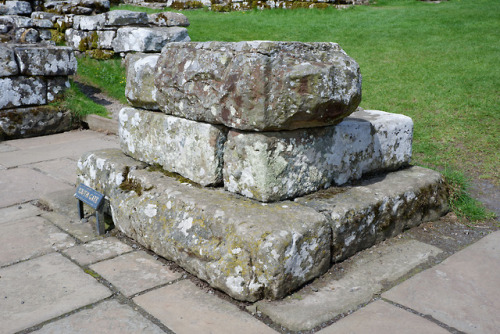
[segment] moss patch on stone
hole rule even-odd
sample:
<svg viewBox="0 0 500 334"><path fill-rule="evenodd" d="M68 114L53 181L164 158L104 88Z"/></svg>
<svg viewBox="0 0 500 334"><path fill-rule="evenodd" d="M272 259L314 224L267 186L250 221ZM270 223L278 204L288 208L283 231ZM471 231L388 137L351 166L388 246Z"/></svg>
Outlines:
<svg viewBox="0 0 500 334"><path fill-rule="evenodd" d="M198 188L202 188L203 187L199 184L189 179L184 177L181 175L177 173L168 171L164 169L161 165L157 164L153 164L147 168L148 171L153 172L160 172L166 176L175 179L181 183L187 183L193 186Z"/></svg>

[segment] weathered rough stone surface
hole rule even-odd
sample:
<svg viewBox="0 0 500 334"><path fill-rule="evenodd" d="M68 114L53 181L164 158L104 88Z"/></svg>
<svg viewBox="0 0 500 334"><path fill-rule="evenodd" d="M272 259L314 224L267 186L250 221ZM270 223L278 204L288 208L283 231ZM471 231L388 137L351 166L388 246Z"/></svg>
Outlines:
<svg viewBox="0 0 500 334"><path fill-rule="evenodd" d="M32 105L39 105L46 104L46 83L44 79L39 77L17 76L15 77L8 77L0 78L0 92L3 92L0 96L0 109L4 109L21 106Z"/></svg>
<svg viewBox="0 0 500 334"><path fill-rule="evenodd" d="M74 29L85 30L96 30L104 28L106 19L104 15L102 14L98 14L100 15L86 16L82 15L78 15L74 16L73 23L73 27Z"/></svg>
<svg viewBox="0 0 500 334"><path fill-rule="evenodd" d="M132 106L152 110L160 110L156 100L157 89L154 83L155 78L156 66L159 54L128 54L125 61L127 65L127 79L125 91L125 95Z"/></svg>
<svg viewBox="0 0 500 334"><path fill-rule="evenodd" d="M334 184L341 185L360 178L365 173L386 170L393 170L406 165L411 161L412 121L409 117L377 111L364 111L360 110L348 117L342 122L334 126L287 131L254 133L230 131L224 153L224 185L226 190L265 202L291 198L329 187Z"/></svg>
<svg viewBox="0 0 500 334"><path fill-rule="evenodd" d="M20 73L24 75L58 76L76 74L77 62L72 49L68 47L57 47L21 46L17 46L15 49L16 58L19 64Z"/></svg>
<svg viewBox="0 0 500 334"><path fill-rule="evenodd" d="M351 58L335 43L311 43L254 41L233 43L217 42L191 43L170 43L163 50L158 62L159 72L156 79L156 84L159 91L157 99L161 109L166 113L194 120L217 124L223 124L229 127L244 130L287 130L336 124L343 118L354 112L361 100L361 77L358 64Z"/></svg>
<svg viewBox="0 0 500 334"><path fill-rule="evenodd" d="M75 50L79 50L80 49L80 45L83 39L87 38L91 35L88 31L84 31L70 28L65 31L65 37L66 45L70 47Z"/></svg>
<svg viewBox="0 0 500 334"><path fill-rule="evenodd" d="M65 14L86 15L97 14L109 11L110 5L110 1L106 0L76 0L54 1L49 0L44 3L45 10L49 10L52 12L60 14Z"/></svg>
<svg viewBox="0 0 500 334"><path fill-rule="evenodd" d="M110 198L111 210L116 226L127 235L158 254L174 261L213 286L224 291L236 299L253 301L263 298L280 298L311 279L321 274L329 267L331 235L324 216L309 208L290 202L266 205L226 193L220 190L193 187L179 182L160 173L137 168L125 175L127 158L117 151L95 151L82 156L78 164L80 181L105 193ZM127 192L120 190L119 183L125 190L127 183L133 190Z"/></svg>
<svg viewBox="0 0 500 334"><path fill-rule="evenodd" d="M176 27L157 27L153 28L141 27L124 27L118 29L116 37L113 42L113 50L116 52L128 52L132 51L143 52L159 52L167 43L174 42L189 42L190 39L186 28Z"/></svg>
<svg viewBox="0 0 500 334"><path fill-rule="evenodd" d="M47 19L32 19L33 25L34 27L41 28L51 29L54 28L53 22L51 20Z"/></svg>
<svg viewBox="0 0 500 334"><path fill-rule="evenodd" d="M63 94L66 89L70 88L70 82L67 76L57 76L53 77L47 78L47 101L50 102L63 97Z"/></svg>
<svg viewBox="0 0 500 334"><path fill-rule="evenodd" d="M31 19L47 19L54 23L58 20L56 19L62 19L63 17L64 16L54 13L47 12L41 11L33 11L31 14Z"/></svg>
<svg viewBox="0 0 500 334"><path fill-rule="evenodd" d="M0 77L10 76L17 75L19 72L17 64L15 58L14 50L6 45L2 44L0 47Z"/></svg>
<svg viewBox="0 0 500 334"><path fill-rule="evenodd" d="M163 12L159 13L148 14L148 22L153 25L160 26L174 26L189 27L190 23L187 17L181 13L169 12Z"/></svg>
<svg viewBox="0 0 500 334"><path fill-rule="evenodd" d="M294 200L298 203L311 207L327 216L332 225L333 236L332 261L337 262L346 258L385 239L395 236L407 229L418 225L422 222L436 220L448 211L447 193L445 183L440 173L421 167L413 167L365 180L359 185L351 187L332 188Z"/></svg>
<svg viewBox="0 0 500 334"><path fill-rule="evenodd" d="M38 30L33 28L22 28L15 31L14 40L16 43L29 44L33 44L39 42L41 39Z"/></svg>
<svg viewBox="0 0 500 334"><path fill-rule="evenodd" d="M68 131L79 126L77 120L73 119L70 111L62 110L55 107L46 105L42 106L0 110L0 139L7 139L24 138L57 133Z"/></svg>
<svg viewBox="0 0 500 334"><path fill-rule="evenodd" d="M32 9L30 3L26 1L7 1L3 2L0 2L0 15L30 15L32 11Z"/></svg>
<svg viewBox="0 0 500 334"><path fill-rule="evenodd" d="M97 48L100 49L113 49L112 45L113 41L116 36L116 32L112 30L105 30L103 31L96 31L97 37Z"/></svg>
<svg viewBox="0 0 500 334"><path fill-rule="evenodd" d="M224 127L189 120L160 113L131 108L123 108L119 115L119 132L121 147L126 154L136 159L152 164L158 164L168 171L178 173L204 186L222 184L223 149L227 131Z"/></svg>
<svg viewBox="0 0 500 334"><path fill-rule="evenodd" d="M140 25L148 25L148 15L143 12L137 12L125 10L114 10L116 11L111 11L104 14L106 18L106 26L119 26Z"/></svg>

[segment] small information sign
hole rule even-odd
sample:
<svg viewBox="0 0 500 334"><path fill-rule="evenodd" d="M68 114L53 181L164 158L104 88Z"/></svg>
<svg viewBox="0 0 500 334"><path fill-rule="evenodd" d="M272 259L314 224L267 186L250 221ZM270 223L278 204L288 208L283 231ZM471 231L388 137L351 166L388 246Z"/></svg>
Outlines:
<svg viewBox="0 0 500 334"><path fill-rule="evenodd" d="M80 184L77 188L76 190L75 197L91 207L96 210L100 207L104 198L104 195L89 187L83 184Z"/></svg>
<svg viewBox="0 0 500 334"><path fill-rule="evenodd" d="M88 205L96 211L96 229L99 235L105 234L104 218L102 205L104 199L104 195L89 187L81 183L77 188L74 196L78 199L78 210L80 219L84 218L84 212L83 203Z"/></svg>

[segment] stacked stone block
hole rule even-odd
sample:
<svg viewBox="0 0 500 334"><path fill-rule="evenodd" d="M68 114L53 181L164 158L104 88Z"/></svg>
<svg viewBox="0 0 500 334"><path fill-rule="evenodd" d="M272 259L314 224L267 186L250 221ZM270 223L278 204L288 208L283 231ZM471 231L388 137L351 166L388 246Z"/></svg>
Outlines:
<svg viewBox="0 0 500 334"><path fill-rule="evenodd" d="M51 104L69 87L68 75L75 74L77 65L74 53L70 48L45 45L1 44L0 49L0 139L7 139L40 135L64 131L74 126L69 112Z"/></svg>
<svg viewBox="0 0 500 334"><path fill-rule="evenodd" d="M74 15L72 28L65 30L65 36L67 44L77 51L95 53L98 49L101 53L110 54L118 53L123 54L130 52L160 52L164 45L171 42L186 42L190 40L185 26L189 26L189 22L183 14L169 12L152 14L122 10L118 10L91 16Z"/></svg>
<svg viewBox="0 0 500 334"><path fill-rule="evenodd" d="M86 153L78 161L78 181L105 194L115 224L122 232L158 254L174 261L188 271L239 300L251 301L281 298L328 270L330 264L425 221L437 218L447 211L445 184L439 173L419 167L407 167L411 157L412 121L407 116L358 109L361 93L361 78L357 63L333 43L257 42L232 43L172 43L165 46L160 55L136 54L127 56L127 97L133 107L121 109L119 131L121 150L105 150ZM368 179L365 174L380 173Z"/></svg>

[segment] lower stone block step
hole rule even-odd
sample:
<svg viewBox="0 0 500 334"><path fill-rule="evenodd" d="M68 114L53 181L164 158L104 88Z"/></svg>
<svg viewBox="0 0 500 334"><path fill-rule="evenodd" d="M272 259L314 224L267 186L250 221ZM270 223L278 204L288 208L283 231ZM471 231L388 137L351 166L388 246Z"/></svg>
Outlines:
<svg viewBox="0 0 500 334"><path fill-rule="evenodd" d="M331 193L321 193L317 196L266 204L227 192L221 189L199 188L152 170L144 164L126 156L118 150L104 150L86 153L78 162L79 181L105 194L110 204L111 213L116 226L127 235L159 255L174 261L187 270L217 288L240 300L253 301L265 298L274 299L283 297L326 271L332 262L398 233L406 226L417 224L423 219L437 218L445 209L442 180L437 172L415 167L370 180L358 187L335 188ZM347 197L372 192L365 198L359 195L350 208ZM342 255L332 255L332 248L336 253L339 248Z"/></svg>

